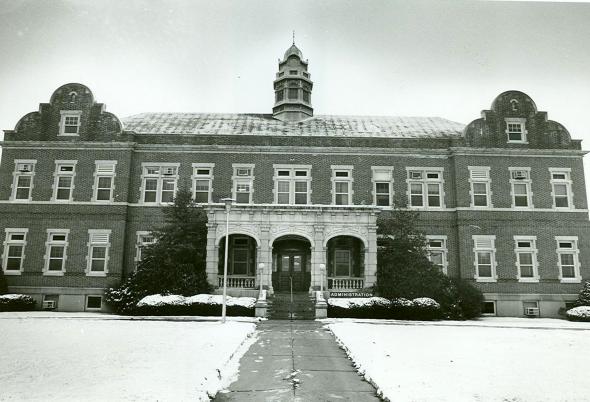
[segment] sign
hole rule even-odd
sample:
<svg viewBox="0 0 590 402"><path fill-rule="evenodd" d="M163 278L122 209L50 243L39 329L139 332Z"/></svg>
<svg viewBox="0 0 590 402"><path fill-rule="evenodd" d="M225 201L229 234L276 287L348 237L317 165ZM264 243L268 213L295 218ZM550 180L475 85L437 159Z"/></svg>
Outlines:
<svg viewBox="0 0 590 402"><path fill-rule="evenodd" d="M375 296L372 293L368 292L366 292L344 291L346 292L329 292L329 297L332 298L362 298L371 297Z"/></svg>

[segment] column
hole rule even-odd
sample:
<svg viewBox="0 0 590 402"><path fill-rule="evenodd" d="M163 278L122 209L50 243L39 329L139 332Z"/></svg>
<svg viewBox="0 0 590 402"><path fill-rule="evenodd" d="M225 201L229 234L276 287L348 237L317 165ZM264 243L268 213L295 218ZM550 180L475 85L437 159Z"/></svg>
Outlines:
<svg viewBox="0 0 590 402"><path fill-rule="evenodd" d="M369 225L368 229L367 240L367 246L365 249L365 266L364 287L368 287L373 286L376 282L377 260L377 244L376 225Z"/></svg>
<svg viewBox="0 0 590 402"><path fill-rule="evenodd" d="M218 260L219 250L217 245L215 244L216 238L217 225L214 221L214 214L209 214L210 223L205 224L207 225L207 235L206 258L206 270L207 278L209 283L216 287L218 286Z"/></svg>
<svg viewBox="0 0 590 402"><path fill-rule="evenodd" d="M261 276L257 279L262 282L263 289L267 289L272 290L272 260L270 247L269 243L270 239L270 225L260 225L260 244L257 250L257 261L264 264L264 270ZM261 282L257 282L257 286L258 288Z"/></svg>
<svg viewBox="0 0 590 402"><path fill-rule="evenodd" d="M314 227L314 241L311 247L311 256L312 260L311 269L311 290L320 290L322 279L320 268L321 263L326 267L326 251L323 243L324 241L324 225L315 224ZM326 270L323 277L324 289L327 289L327 270Z"/></svg>

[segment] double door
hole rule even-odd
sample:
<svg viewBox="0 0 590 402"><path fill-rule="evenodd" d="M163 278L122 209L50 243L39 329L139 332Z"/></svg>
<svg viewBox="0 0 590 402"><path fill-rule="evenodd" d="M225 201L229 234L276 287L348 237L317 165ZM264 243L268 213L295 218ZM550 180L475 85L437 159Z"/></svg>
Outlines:
<svg viewBox="0 0 590 402"><path fill-rule="evenodd" d="M298 250L296 251L282 251L277 254L277 269L273 276L273 288L277 291L290 291L292 285L293 291L307 291L309 286L310 273L306 270L306 256L302 251Z"/></svg>

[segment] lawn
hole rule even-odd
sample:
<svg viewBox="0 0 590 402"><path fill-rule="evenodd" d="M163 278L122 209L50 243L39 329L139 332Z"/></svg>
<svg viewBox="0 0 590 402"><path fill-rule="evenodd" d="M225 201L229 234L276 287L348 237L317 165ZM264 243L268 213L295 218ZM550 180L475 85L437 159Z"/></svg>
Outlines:
<svg viewBox="0 0 590 402"><path fill-rule="evenodd" d="M590 323L572 323L554 320L503 319L499 318L472 322L454 323L444 322L433 323L375 322L354 322L350 320L334 320L328 326L346 350L361 372L380 389L384 396L393 401L520 401L590 401L590 376L588 370L590 351Z"/></svg>
<svg viewBox="0 0 590 402"><path fill-rule="evenodd" d="M253 339L254 323L230 321L224 324L217 322L116 320L112 316L64 315L59 317L49 315L32 317L24 313L0 313L0 400L71 401L189 401L209 400L207 394L213 395L236 375L239 359Z"/></svg>

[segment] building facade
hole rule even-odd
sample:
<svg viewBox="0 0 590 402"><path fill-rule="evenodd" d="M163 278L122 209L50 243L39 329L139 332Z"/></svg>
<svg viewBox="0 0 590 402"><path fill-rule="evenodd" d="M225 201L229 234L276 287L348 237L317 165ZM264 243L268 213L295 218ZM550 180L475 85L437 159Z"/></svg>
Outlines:
<svg viewBox="0 0 590 402"><path fill-rule="evenodd" d="M430 257L448 276L467 278L485 293L485 313L507 316L537 315L552 316L576 298L583 279L590 279L590 231L581 146L562 125L549 119L524 92L506 91L493 100L491 108L467 126L437 117L314 116L311 100L313 83L301 51L294 44L285 53L274 81L275 101L272 114L212 114L146 113L120 119L95 100L90 89L80 84L67 84L57 89L46 104L21 118L14 130L6 130L0 167L0 235L2 239L2 266L10 291L32 295L41 306L63 310L106 310L102 293L134 269L144 246L154 241L149 232L163 222L162 207L170 203L179 187L190 189L196 201L204 206L208 215L207 276L215 287L222 281L225 239L229 232L228 284L233 295L256 295L259 285L272 292L326 289L344 291L366 288L375 283L377 264L376 216L391 207L394 198L405 200L409 208L419 211L419 227L427 234ZM221 200L229 197L234 200L228 212Z"/></svg>

